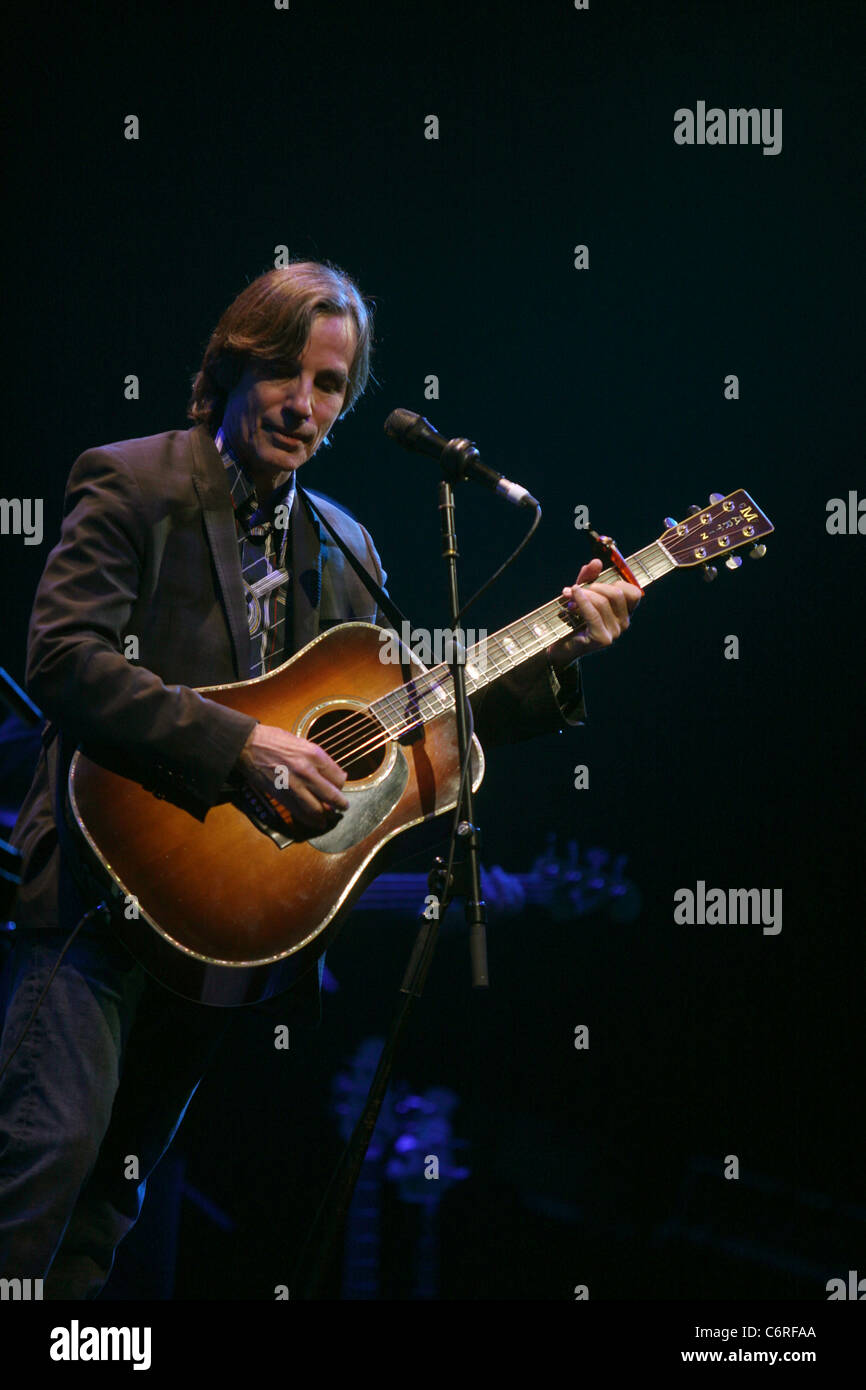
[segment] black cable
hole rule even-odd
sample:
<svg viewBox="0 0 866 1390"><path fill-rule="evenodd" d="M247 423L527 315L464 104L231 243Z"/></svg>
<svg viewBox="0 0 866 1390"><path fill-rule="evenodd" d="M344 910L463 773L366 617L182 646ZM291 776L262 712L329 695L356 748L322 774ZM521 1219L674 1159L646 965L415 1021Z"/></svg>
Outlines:
<svg viewBox="0 0 866 1390"><path fill-rule="evenodd" d="M542 514L541 507L536 504L535 515L531 526L525 536L514 550L499 567L461 608L456 616L458 622L481 595L502 575L506 568L510 566L528 543L540 523Z"/></svg>
<svg viewBox="0 0 866 1390"><path fill-rule="evenodd" d="M0 1082L33 1023L59 967L82 927L92 918L103 912L108 913L108 909L105 903L101 902L85 914L76 925L62 949L40 996L15 1046L0 1071Z"/></svg>

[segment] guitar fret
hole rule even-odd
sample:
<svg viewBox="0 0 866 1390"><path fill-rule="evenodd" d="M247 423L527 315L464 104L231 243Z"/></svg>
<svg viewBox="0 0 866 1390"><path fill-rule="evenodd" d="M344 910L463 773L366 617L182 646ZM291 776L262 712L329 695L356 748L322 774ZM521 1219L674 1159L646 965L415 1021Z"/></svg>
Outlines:
<svg viewBox="0 0 866 1390"><path fill-rule="evenodd" d="M652 581L652 574L647 568L642 559L638 559L636 555L632 560L633 571L636 572L636 577L644 583Z"/></svg>

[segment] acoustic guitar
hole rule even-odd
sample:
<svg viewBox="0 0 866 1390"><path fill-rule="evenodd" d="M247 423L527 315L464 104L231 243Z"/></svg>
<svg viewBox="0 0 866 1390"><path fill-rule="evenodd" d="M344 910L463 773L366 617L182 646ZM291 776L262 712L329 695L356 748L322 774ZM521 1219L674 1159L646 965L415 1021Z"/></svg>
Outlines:
<svg viewBox="0 0 866 1390"><path fill-rule="evenodd" d="M203 821L77 751L69 772L69 818L89 884L97 884L126 947L155 977L186 998L225 1007L254 1002L286 989L315 965L345 916L384 864L383 854L405 832L425 826L456 806L459 778L452 677L446 663L427 669L407 647L402 647L403 666L382 662L381 629L369 623L347 622L329 629L274 671L258 678L200 690L208 698L319 744L348 774L342 790L350 806L329 829L319 832L296 823L281 800L239 789L209 811ZM641 589L675 569L710 564L721 556L733 568L741 559L732 553L749 542L762 555L758 540L774 528L742 489L723 498L719 495L624 562ZM579 624L558 597L465 652L466 686L470 695L576 630ZM483 752L472 736L471 783L476 790L484 774ZM616 561L595 582L616 582L623 572L623 559L613 552Z"/></svg>

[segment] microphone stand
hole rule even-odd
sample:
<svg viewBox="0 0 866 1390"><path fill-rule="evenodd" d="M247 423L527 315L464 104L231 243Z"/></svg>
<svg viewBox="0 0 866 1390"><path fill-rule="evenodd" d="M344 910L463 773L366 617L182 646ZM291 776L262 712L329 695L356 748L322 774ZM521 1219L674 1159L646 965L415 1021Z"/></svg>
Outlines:
<svg viewBox="0 0 866 1390"><path fill-rule="evenodd" d="M465 648L455 640L460 608L457 574L458 550L455 523L454 491L447 478L439 484L439 503L443 558L446 565L452 631L455 635L450 666L454 689L459 766L461 775L457 813L457 832L464 853L453 869L453 884L446 883L445 890L449 898L454 894L465 897L465 914L469 932L470 961L473 987L488 987L486 925L487 921L486 906L481 895L480 830L475 821L471 770L470 765L471 711L466 694L465 669Z"/></svg>
<svg viewBox="0 0 866 1390"><path fill-rule="evenodd" d="M453 641L450 670L454 683L459 776L458 797L448 861L452 871L449 875L441 858L436 858L427 883L440 905L439 910L422 909L418 917L418 931L400 989L402 997L389 1029L363 1111L336 1168L299 1257L293 1277L293 1296L305 1301L320 1299L335 1247L390 1082L395 1054L416 1000L421 997L438 936L440 915L455 894L466 897L465 915L469 928L472 980L475 987L487 987L486 907L481 895L480 860L480 832L475 823L471 771L471 710L466 697L464 646ZM439 483L439 505L443 555L447 571L452 632L456 632L460 607L456 564L458 553L454 515L454 495L450 481L444 480ZM464 847L459 861L452 863L457 841Z"/></svg>

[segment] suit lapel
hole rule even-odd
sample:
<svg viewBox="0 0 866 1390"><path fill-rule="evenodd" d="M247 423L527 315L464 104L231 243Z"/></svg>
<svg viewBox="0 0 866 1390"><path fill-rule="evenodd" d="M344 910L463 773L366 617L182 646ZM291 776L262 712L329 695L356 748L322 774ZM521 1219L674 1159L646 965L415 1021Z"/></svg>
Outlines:
<svg viewBox="0 0 866 1390"><path fill-rule="evenodd" d="M190 431L194 462L193 483L203 510L206 531L229 628L238 680L249 679L251 650L246 606L242 579L234 513L224 465L216 446L204 427L198 426Z"/></svg>
<svg viewBox="0 0 866 1390"><path fill-rule="evenodd" d="M291 520L293 630L294 650L299 651L318 635L322 590L322 555L325 539L317 518L313 516L302 488L298 483Z"/></svg>

